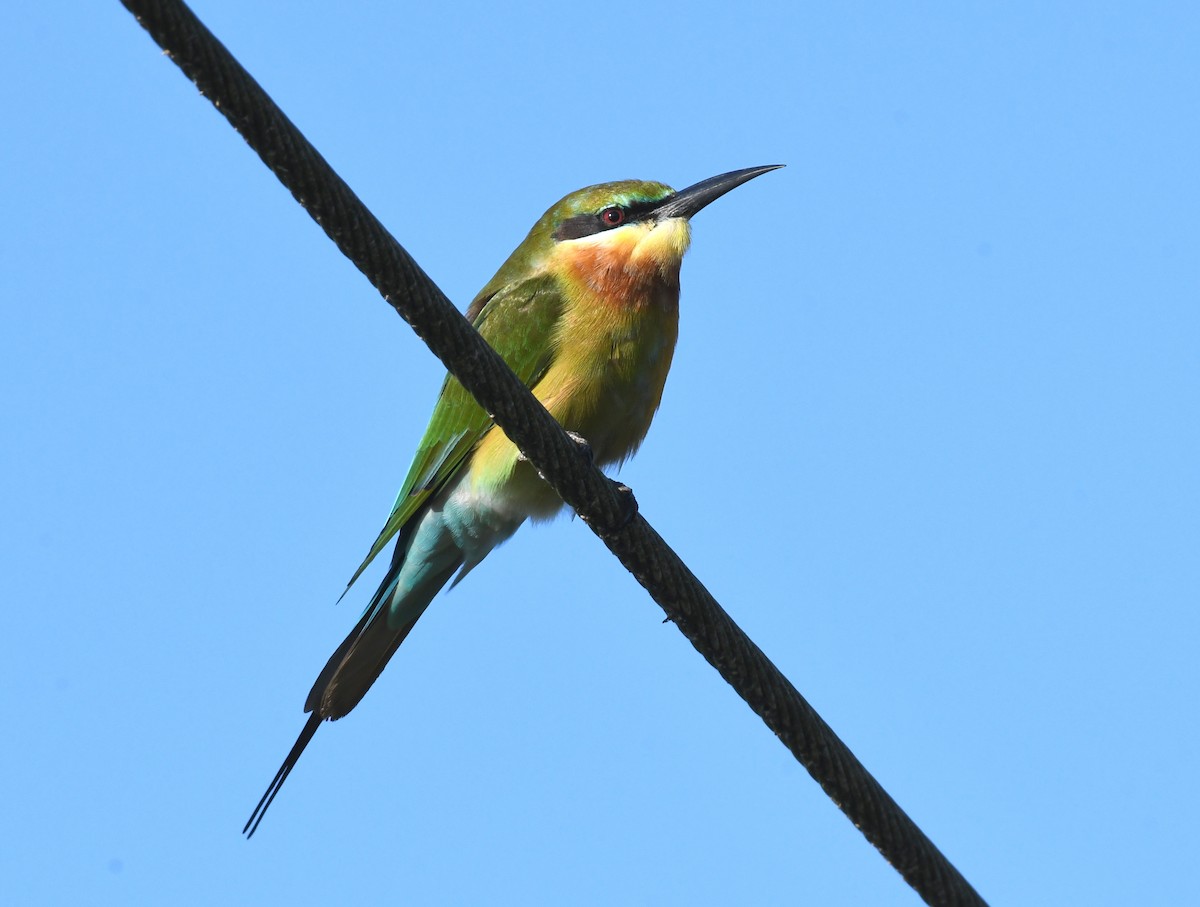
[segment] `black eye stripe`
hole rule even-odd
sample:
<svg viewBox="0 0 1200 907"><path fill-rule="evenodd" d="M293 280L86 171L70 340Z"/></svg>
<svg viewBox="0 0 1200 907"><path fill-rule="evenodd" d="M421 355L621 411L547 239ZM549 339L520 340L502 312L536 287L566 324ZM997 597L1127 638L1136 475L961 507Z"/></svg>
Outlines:
<svg viewBox="0 0 1200 907"><path fill-rule="evenodd" d="M580 238L600 232L608 228L600 220L598 215L588 214L574 216L566 219L559 225L555 232L555 239L560 241Z"/></svg>
<svg viewBox="0 0 1200 907"><path fill-rule="evenodd" d="M576 215L561 222L554 233L554 238L558 241L577 239L643 219L643 216L657 206L658 202L650 201L639 201L624 206L609 206L597 213ZM614 207L619 207L626 215L621 223L612 224L604 222L603 213Z"/></svg>

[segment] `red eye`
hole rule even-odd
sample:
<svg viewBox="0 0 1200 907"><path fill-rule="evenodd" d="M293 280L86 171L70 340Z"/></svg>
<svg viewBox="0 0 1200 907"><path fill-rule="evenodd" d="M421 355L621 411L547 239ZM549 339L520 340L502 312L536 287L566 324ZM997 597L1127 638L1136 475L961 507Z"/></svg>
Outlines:
<svg viewBox="0 0 1200 907"><path fill-rule="evenodd" d="M601 221L605 227L615 227L620 225L625 221L626 213L622 208L614 206L605 209L601 211L599 216Z"/></svg>

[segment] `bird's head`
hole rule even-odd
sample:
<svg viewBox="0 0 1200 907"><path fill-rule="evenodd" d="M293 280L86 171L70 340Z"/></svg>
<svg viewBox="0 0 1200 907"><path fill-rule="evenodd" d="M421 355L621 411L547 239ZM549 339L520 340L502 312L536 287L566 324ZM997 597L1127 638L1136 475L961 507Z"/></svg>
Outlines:
<svg viewBox="0 0 1200 907"><path fill-rule="evenodd" d="M628 180L598 184L570 193L545 212L478 298L486 299L509 282L551 272L587 286L590 290L608 298L621 299L638 283L657 280L677 285L680 262L690 243L690 218L721 195L759 175L783 166L773 165L738 170L707 179L679 192L660 182Z"/></svg>

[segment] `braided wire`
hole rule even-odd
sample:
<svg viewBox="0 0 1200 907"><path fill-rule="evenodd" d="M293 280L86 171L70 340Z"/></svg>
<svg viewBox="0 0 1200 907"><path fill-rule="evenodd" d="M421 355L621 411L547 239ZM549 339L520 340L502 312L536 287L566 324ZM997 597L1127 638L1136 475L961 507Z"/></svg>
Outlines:
<svg viewBox="0 0 1200 907"><path fill-rule="evenodd" d="M684 563L638 512L631 491L606 477L469 324L431 280L224 47L180 0L121 0L155 41L236 129L309 214L494 419L563 498L596 533L701 654L763 720L845 814L928 905L985 905L967 881L894 801L764 653L740 629Z"/></svg>

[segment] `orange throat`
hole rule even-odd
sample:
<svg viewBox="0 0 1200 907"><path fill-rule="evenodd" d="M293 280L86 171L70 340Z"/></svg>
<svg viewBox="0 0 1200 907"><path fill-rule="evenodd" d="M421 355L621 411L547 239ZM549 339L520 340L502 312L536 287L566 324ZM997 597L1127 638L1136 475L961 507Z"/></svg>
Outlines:
<svg viewBox="0 0 1200 907"><path fill-rule="evenodd" d="M617 307L638 309L664 299L677 300L680 265L690 240L690 228L685 220L672 220L661 224L632 225L624 229L571 243L560 248L556 264L563 268L571 284L584 295Z"/></svg>

